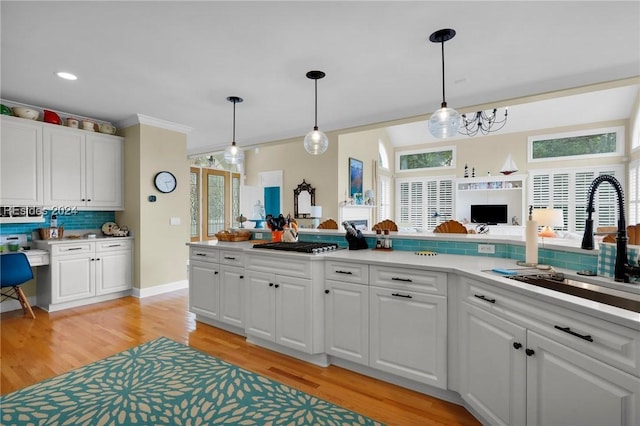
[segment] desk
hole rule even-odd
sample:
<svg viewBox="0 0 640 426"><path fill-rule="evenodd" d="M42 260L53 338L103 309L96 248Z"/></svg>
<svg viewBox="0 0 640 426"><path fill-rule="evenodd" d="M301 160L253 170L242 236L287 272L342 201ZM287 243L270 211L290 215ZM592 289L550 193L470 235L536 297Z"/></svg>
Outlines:
<svg viewBox="0 0 640 426"><path fill-rule="evenodd" d="M50 256L48 250L36 249L31 249L33 250L28 250L22 251L26 254L30 264L33 267L48 265ZM5 251L1 254L7 254L12 252Z"/></svg>

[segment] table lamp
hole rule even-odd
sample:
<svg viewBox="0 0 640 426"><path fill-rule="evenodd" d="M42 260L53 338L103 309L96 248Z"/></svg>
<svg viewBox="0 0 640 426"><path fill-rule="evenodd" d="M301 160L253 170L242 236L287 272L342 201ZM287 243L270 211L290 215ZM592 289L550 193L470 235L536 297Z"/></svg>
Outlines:
<svg viewBox="0 0 640 426"><path fill-rule="evenodd" d="M364 194L365 198L365 203L368 205L374 205L374 193L371 189L367 189Z"/></svg>
<svg viewBox="0 0 640 426"><path fill-rule="evenodd" d="M563 209L544 208L542 209L533 209L533 220L537 222L539 225L544 227L538 235L541 237L553 238L557 236L552 227L560 227L564 225L563 216Z"/></svg>
<svg viewBox="0 0 640 426"><path fill-rule="evenodd" d="M311 208L310 216L313 220L313 224L314 228L318 228L322 214L322 207L320 206L311 206L310 210Z"/></svg>

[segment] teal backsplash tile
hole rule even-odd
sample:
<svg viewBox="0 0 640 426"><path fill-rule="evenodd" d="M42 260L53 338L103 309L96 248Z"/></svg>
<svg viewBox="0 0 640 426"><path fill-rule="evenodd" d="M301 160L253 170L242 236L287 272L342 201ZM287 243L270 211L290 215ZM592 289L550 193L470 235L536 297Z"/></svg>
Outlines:
<svg viewBox="0 0 640 426"><path fill-rule="evenodd" d="M58 215L58 226L62 226L66 230L93 229L100 229L105 222L115 222L115 212L111 211L78 211L77 214L63 215ZM42 227L50 227L51 211L44 216L45 222L6 224L0 224L0 235L13 234L28 234Z"/></svg>

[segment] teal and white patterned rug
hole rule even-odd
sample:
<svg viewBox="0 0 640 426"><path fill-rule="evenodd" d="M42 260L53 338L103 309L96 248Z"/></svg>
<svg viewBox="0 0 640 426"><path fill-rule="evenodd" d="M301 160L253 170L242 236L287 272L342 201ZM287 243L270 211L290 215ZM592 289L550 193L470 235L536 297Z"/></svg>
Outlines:
<svg viewBox="0 0 640 426"><path fill-rule="evenodd" d="M0 397L0 423L5 425L244 425L381 425L376 421L262 376L253 373L171 340L162 337L70 372Z"/></svg>

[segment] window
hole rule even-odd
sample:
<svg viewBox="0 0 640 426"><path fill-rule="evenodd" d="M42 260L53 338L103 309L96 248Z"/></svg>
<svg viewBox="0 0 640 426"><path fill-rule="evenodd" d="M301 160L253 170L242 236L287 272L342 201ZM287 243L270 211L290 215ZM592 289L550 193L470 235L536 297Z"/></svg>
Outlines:
<svg viewBox="0 0 640 426"><path fill-rule="evenodd" d="M383 143L379 139L379 164L380 168L387 170L389 169L389 157L385 147Z"/></svg>
<svg viewBox="0 0 640 426"><path fill-rule="evenodd" d="M455 147L441 147L441 148L429 150L407 151L396 153L396 171L418 171L427 169L431 170L436 169L444 169L455 168Z"/></svg>
<svg viewBox="0 0 640 426"><path fill-rule="evenodd" d="M378 222L387 219L391 218L391 180L390 176L384 175L379 175L378 184L378 200L377 204L378 210Z"/></svg>
<svg viewBox="0 0 640 426"><path fill-rule="evenodd" d="M541 136L529 137L528 143L529 159L530 162L542 161L564 161L570 159L579 159L618 156L624 155L624 130L621 126L620 127L608 128Z"/></svg>
<svg viewBox="0 0 640 426"><path fill-rule="evenodd" d="M437 177L435 178L419 178L398 180L396 188L397 196L397 211L396 216L401 224L420 229L426 229L431 230L441 223L452 219L454 210L453 199L453 187L454 177Z"/></svg>
<svg viewBox="0 0 640 426"><path fill-rule="evenodd" d="M200 168L190 167L190 199L191 203L190 216L191 217L190 224L191 241L200 241L200 218L201 214L200 205Z"/></svg>
<svg viewBox="0 0 640 426"><path fill-rule="evenodd" d="M640 187L640 160L634 160L629 165L628 185L627 188L628 205L629 213L628 211L627 223L631 225L636 224L640 221L640 193L639 195Z"/></svg>
<svg viewBox="0 0 640 426"><path fill-rule="evenodd" d="M592 182L597 176L605 174L611 175L620 180L624 175L624 166L607 166L557 171L551 170L530 170L529 204L536 208L542 208L551 207L563 210L564 224L561 230L576 232L583 232L587 215L588 191ZM614 188L607 183L603 183L598 188L594 202L595 212L593 216L594 222L594 228L600 226L617 226L617 201Z"/></svg>

